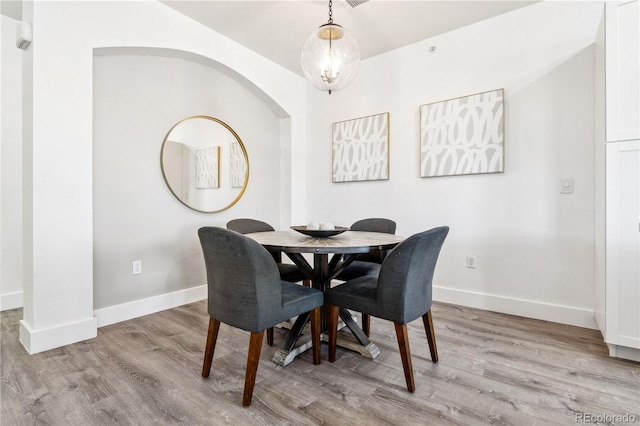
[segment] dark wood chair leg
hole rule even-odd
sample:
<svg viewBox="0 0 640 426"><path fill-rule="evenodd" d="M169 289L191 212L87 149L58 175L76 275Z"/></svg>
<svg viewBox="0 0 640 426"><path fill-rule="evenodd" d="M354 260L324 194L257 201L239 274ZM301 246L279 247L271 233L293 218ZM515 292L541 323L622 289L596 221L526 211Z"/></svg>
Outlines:
<svg viewBox="0 0 640 426"><path fill-rule="evenodd" d="M312 281L310 279L306 279L304 280L303 281L303 285L306 287L312 287Z"/></svg>
<svg viewBox="0 0 640 426"><path fill-rule="evenodd" d="M212 317L210 319L206 343L204 359L202 373L202 377L208 377L210 372L213 357L218 334L220 323L221 322Z"/></svg>
<svg viewBox="0 0 640 426"><path fill-rule="evenodd" d="M256 376L264 334L264 330L257 332L251 332L247 361L243 399L242 406L249 406L251 403L256 377Z"/></svg>
<svg viewBox="0 0 640 426"><path fill-rule="evenodd" d="M428 342L432 360L432 362L437 363L438 361L438 356L435 335L434 330L431 310L430 310L422 316Z"/></svg>
<svg viewBox="0 0 640 426"><path fill-rule="evenodd" d="M274 327L271 327L266 330L267 339L267 343L269 346L273 346L274 332Z"/></svg>
<svg viewBox="0 0 640 426"><path fill-rule="evenodd" d="M312 351L314 365L319 365L321 362L321 354L320 331L322 326L321 323L321 307L317 307L310 312L311 324Z"/></svg>
<svg viewBox="0 0 640 426"><path fill-rule="evenodd" d="M328 308L328 320L329 342L329 353L328 357L330 362L334 362L336 357L337 335L337 327L338 323L339 307L331 305Z"/></svg>
<svg viewBox="0 0 640 426"><path fill-rule="evenodd" d="M370 315L362 313L362 329L366 336L370 338Z"/></svg>
<svg viewBox="0 0 640 426"><path fill-rule="evenodd" d="M408 337L408 333L406 324L394 323L401 357L408 391L413 393L415 390L415 385L409 344Z"/></svg>

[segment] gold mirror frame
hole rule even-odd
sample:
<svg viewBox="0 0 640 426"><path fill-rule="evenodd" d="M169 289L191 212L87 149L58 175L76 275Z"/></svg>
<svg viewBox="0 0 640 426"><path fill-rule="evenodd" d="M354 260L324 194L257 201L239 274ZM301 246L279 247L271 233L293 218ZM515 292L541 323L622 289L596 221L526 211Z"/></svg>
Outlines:
<svg viewBox="0 0 640 426"><path fill-rule="evenodd" d="M203 213L217 213L228 209L238 202L247 188L249 181L249 157L240 137L227 123L216 118L203 115L195 115L179 121L169 129L160 149L160 167L165 184L180 203L193 210ZM239 144L246 167L242 186L223 188L229 195L222 198L222 207L214 207L208 208L190 199L191 190L196 191L202 191L200 198L215 205L216 191L230 183L233 178L220 174L231 170L231 145L234 141ZM230 136L220 128L211 128L213 133L219 133L220 139L209 143L217 143L218 145L206 147L207 136L185 126L187 124L198 127L204 126L210 123L216 123L229 131ZM206 176L196 170L199 164L203 161L208 166L208 172ZM194 186L189 186L186 193L181 188L186 178L190 183L196 182ZM179 131L186 131L188 140L178 140L182 137ZM225 162L220 162L221 156L229 161L229 169L225 169ZM234 193L233 188L238 188L238 194L231 200ZM176 159L176 149L180 149L180 158ZM188 165L185 172L185 155L188 159ZM205 122L197 122L189 120L209 120ZM220 146L224 143L227 138L226 146ZM205 159L198 162L200 157ZM179 173L180 177L176 178Z"/></svg>

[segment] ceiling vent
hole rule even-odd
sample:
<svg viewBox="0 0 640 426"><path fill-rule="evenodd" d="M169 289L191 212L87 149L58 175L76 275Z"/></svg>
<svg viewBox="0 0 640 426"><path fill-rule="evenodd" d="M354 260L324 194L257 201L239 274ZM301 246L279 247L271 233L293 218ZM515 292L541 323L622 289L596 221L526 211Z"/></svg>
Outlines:
<svg viewBox="0 0 640 426"><path fill-rule="evenodd" d="M355 8L355 7L363 4L369 1L370 0L345 0L347 4L353 8Z"/></svg>

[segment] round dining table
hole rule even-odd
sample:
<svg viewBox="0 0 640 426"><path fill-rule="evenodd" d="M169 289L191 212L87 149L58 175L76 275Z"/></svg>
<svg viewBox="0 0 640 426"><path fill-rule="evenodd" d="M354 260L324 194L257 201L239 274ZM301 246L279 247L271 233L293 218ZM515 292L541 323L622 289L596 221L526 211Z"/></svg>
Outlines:
<svg viewBox="0 0 640 426"><path fill-rule="evenodd" d="M246 236L256 241L271 252L284 252L312 282L313 287L324 292L330 288L333 280L350 264L356 259L358 254L391 249L404 240L404 237L386 233L355 231L348 231L329 237L313 237L291 230L285 231L271 231L246 234ZM311 341L297 344L309 319L309 314L298 316L290 330L286 340L283 345L273 356L272 360L279 365L286 365L293 361L297 355L311 347ZM345 326L350 329L357 342L346 339L339 339L339 345L358 352L368 358L376 358L380 352L376 345L369 340L349 311L341 308L340 316ZM325 305L322 317L323 340L327 340L327 314ZM305 259L305 254L313 256L313 266Z"/></svg>

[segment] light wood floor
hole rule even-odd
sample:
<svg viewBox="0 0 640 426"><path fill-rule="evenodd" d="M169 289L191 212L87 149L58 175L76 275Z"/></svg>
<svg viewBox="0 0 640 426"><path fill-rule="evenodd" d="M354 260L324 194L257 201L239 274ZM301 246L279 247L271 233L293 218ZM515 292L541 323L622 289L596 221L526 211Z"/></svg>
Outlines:
<svg viewBox="0 0 640 426"><path fill-rule="evenodd" d="M339 348L334 364L327 362L327 347L323 345L323 364L314 367L307 352L286 367L278 367L269 360L286 333L276 329L276 347L263 346L252 406L245 408L240 406L249 334L222 324L210 378L200 377L208 318L204 301L98 329L98 338L30 356L18 342L20 309L1 313L1 425L137 425L162 424L209 425L272 425L380 425L498 424L529 425L575 424L577 412L598 415L632 415L640 424L640 364L608 357L600 332L451 305L434 304L433 313L440 363L432 364L420 319L408 326L417 388L414 394L407 393L392 323L372 318L371 337L382 353L375 361Z"/></svg>

